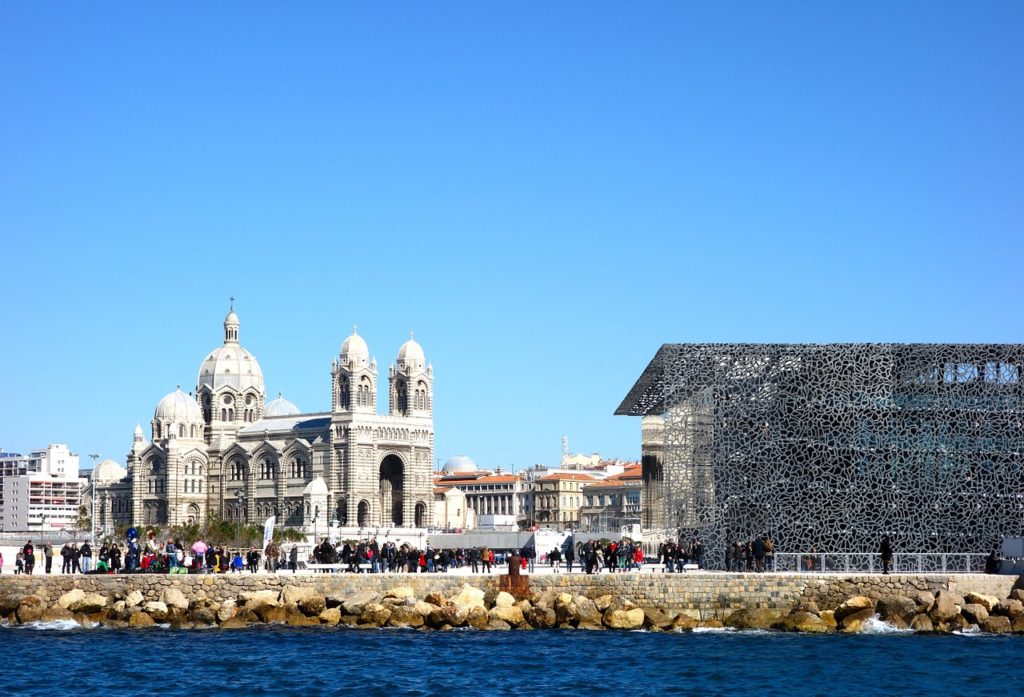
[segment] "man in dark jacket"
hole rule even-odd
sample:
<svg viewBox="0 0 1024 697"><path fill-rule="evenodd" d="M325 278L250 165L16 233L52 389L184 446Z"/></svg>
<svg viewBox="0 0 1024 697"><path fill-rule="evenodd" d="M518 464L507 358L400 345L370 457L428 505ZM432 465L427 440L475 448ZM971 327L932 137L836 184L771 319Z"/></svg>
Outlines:
<svg viewBox="0 0 1024 697"><path fill-rule="evenodd" d="M880 553L883 569L882 573L888 576L893 557L893 548L891 544L890 539L886 534L882 538L880 546Z"/></svg>

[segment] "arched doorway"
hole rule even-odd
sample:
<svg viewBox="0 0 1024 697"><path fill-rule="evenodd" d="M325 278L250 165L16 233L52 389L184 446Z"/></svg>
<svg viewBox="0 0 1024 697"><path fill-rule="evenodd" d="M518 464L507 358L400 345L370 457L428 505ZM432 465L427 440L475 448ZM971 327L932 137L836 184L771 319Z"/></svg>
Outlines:
<svg viewBox="0 0 1024 697"><path fill-rule="evenodd" d="M420 528L426 527L426 520L427 508L425 503L421 501L416 504L415 511L415 527Z"/></svg>
<svg viewBox="0 0 1024 697"><path fill-rule="evenodd" d="M403 516L404 464L399 456L391 454L385 457L380 466L379 476L382 524L397 526L403 525ZM390 511L390 521L386 520Z"/></svg>
<svg viewBox="0 0 1024 697"><path fill-rule="evenodd" d="M357 523L360 528L369 526L370 507L367 501L363 500L358 504L357 511Z"/></svg>
<svg viewBox="0 0 1024 697"><path fill-rule="evenodd" d="M200 510L198 505L193 503L188 506L187 513L187 520L188 524L196 524L200 523Z"/></svg>

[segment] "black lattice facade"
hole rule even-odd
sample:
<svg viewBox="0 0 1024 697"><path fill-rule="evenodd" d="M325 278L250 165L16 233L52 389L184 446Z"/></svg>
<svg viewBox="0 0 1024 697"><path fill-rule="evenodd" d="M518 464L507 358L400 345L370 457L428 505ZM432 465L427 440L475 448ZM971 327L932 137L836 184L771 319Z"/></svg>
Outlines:
<svg viewBox="0 0 1024 697"><path fill-rule="evenodd" d="M785 345L665 344L615 413L643 416L644 526L685 536L698 535L721 566L725 542L769 533L781 552L876 552L881 534L889 534L900 552L988 552L1004 536L1024 535L1024 439L1021 374L1024 345L915 345L881 344Z"/></svg>

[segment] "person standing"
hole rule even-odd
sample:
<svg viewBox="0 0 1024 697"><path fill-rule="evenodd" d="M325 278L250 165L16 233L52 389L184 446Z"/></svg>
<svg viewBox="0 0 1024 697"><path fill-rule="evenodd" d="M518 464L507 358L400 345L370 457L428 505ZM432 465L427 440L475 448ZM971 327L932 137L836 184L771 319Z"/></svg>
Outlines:
<svg viewBox="0 0 1024 697"><path fill-rule="evenodd" d="M571 542L566 546L564 555L566 566L566 572L571 574L574 561L575 561L575 551L574 544Z"/></svg>
<svg viewBox="0 0 1024 697"><path fill-rule="evenodd" d="M88 542L84 542L80 550L82 573L87 574L92 570L92 549Z"/></svg>
<svg viewBox="0 0 1024 697"><path fill-rule="evenodd" d="M71 566L71 560L70 547L69 543L65 543L62 547L60 554L62 558L61 574L70 574Z"/></svg>
<svg viewBox="0 0 1024 697"><path fill-rule="evenodd" d="M883 569L882 573L887 576L893 559L893 548L891 544L890 539L887 535L883 535L880 546L880 553Z"/></svg>
<svg viewBox="0 0 1024 697"><path fill-rule="evenodd" d="M44 551L45 573L47 574L51 574L54 553L52 544L48 541L44 544L43 553Z"/></svg>
<svg viewBox="0 0 1024 697"><path fill-rule="evenodd" d="M72 572L75 574L80 573L80 551L77 546L77 543L72 543L71 550Z"/></svg>

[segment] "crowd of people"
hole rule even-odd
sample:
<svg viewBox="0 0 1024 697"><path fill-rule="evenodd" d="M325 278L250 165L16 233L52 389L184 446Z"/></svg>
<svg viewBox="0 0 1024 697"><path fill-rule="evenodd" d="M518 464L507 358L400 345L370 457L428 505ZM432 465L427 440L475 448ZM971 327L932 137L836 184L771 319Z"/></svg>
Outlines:
<svg viewBox="0 0 1024 697"><path fill-rule="evenodd" d="M725 557L725 570L738 572L743 571L763 572L775 570L775 543L767 533L748 541L735 540L730 544L726 544Z"/></svg>

